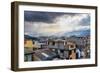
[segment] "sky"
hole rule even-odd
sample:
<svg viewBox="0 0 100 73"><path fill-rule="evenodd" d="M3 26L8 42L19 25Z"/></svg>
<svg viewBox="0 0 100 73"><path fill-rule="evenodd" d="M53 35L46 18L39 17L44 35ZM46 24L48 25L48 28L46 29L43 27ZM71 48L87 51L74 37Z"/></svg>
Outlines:
<svg viewBox="0 0 100 73"><path fill-rule="evenodd" d="M45 12L29 11L24 11L24 33L29 35L36 36L50 36L55 35L57 36L58 34L61 35L63 34L64 36L64 33L74 32L75 31L90 30L90 14L86 13L69 13L65 12L67 13L55 12Z"/></svg>

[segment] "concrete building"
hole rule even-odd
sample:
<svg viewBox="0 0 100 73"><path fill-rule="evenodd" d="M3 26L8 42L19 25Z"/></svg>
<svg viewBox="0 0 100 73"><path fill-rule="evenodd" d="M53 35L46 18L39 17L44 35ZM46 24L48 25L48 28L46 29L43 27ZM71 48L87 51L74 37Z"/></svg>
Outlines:
<svg viewBox="0 0 100 73"><path fill-rule="evenodd" d="M48 48L55 52L58 56L59 58L64 59L73 59L77 56L75 54L76 44L72 41L63 40L59 39L60 40L48 40Z"/></svg>

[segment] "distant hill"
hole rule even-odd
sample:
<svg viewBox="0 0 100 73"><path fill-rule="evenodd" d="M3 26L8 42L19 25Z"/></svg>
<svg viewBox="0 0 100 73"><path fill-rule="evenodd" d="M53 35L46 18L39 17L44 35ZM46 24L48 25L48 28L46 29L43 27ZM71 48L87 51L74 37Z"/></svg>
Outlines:
<svg viewBox="0 0 100 73"><path fill-rule="evenodd" d="M51 36L55 37L53 36L59 37L63 37L61 36L65 37L63 36L68 37L73 36L80 37L89 36L90 34L90 30L88 29L86 30L81 30L68 32L62 32L56 33Z"/></svg>
<svg viewBox="0 0 100 73"><path fill-rule="evenodd" d="M50 37L54 38L57 37L63 37L61 36L65 37L69 37L74 36L79 37L90 36L90 30L88 28L87 30L83 29L84 30L80 30L68 32L62 32L56 33L52 35L46 36L41 36L43 35L39 36L34 36L28 35L24 35L24 38L28 39L39 40L39 38L43 38L41 39L45 38Z"/></svg>
<svg viewBox="0 0 100 73"><path fill-rule="evenodd" d="M35 37L28 35L24 35L24 38L27 39L38 40L40 40L36 37Z"/></svg>
<svg viewBox="0 0 100 73"><path fill-rule="evenodd" d="M78 30L80 31L76 31L65 33L62 35L69 36L73 36L82 37L90 35L90 30Z"/></svg>

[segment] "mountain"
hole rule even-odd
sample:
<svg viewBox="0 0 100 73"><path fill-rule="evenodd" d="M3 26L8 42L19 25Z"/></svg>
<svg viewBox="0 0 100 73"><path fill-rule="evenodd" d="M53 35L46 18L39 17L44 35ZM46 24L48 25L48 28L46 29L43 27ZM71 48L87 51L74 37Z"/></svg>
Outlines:
<svg viewBox="0 0 100 73"><path fill-rule="evenodd" d="M83 29L84 30L80 30L68 32L61 32L53 34L52 36L59 37L63 37L61 36L68 37L73 36L80 37L89 36L90 34L90 30L88 28L87 30Z"/></svg>
<svg viewBox="0 0 100 73"><path fill-rule="evenodd" d="M24 35L24 38L27 39L38 40L40 40L36 37L35 37L28 35Z"/></svg>
<svg viewBox="0 0 100 73"><path fill-rule="evenodd" d="M87 30L81 30L69 32L65 33L67 32L63 33L63 35L68 36L75 36L80 37L89 36L90 34L90 30L89 29Z"/></svg>
<svg viewBox="0 0 100 73"><path fill-rule="evenodd" d="M85 29L87 30L84 29L82 30L80 30L68 32L61 32L52 34L48 36L43 36L45 37L41 36L43 35L39 36L34 35L36 36L31 35L33 36L29 35L26 35L25 33L24 38L28 39L39 40L39 37L43 38L50 37L55 37L53 38L58 37L63 37L61 36L65 37L69 37L74 36L79 37L90 36L90 29Z"/></svg>

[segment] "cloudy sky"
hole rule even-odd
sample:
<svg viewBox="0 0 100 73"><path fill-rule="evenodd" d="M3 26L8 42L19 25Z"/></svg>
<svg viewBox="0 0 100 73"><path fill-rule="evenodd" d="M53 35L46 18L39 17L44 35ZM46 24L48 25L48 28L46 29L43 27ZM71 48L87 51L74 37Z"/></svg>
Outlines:
<svg viewBox="0 0 100 73"><path fill-rule="evenodd" d="M90 14L86 13L68 13L52 12L45 12L29 11L24 11L24 26L25 24L24 29L25 27L24 32L26 34L28 34L34 36L40 36L40 35L45 36L58 35L56 34L62 35L62 33L69 32L77 31L88 30L90 29Z"/></svg>

